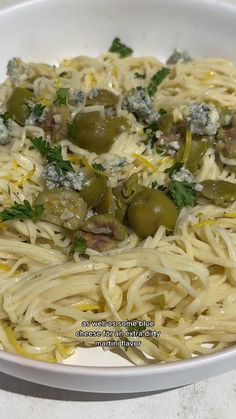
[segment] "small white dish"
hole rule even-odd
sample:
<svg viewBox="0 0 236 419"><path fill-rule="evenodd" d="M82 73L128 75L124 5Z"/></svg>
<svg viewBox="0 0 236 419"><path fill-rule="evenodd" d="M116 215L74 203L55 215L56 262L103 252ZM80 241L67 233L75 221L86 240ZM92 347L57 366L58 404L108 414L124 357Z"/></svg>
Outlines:
<svg viewBox="0 0 236 419"><path fill-rule="evenodd" d="M236 5L212 0L121 0L49 0L6 0L1 3L0 16L1 55L0 72L0 81L4 80L7 61L14 56L19 56L26 61L55 63L62 58L79 55L96 55L107 50L115 36L120 36L123 41L132 46L136 55L153 55L164 61L177 46L187 50L194 56L211 56L228 58L236 63L236 51L234 47L234 40L236 33ZM195 382L234 368L236 364L236 347L231 347L214 354L173 363L140 367L131 366L128 362L114 354L97 349L81 349L64 364L51 364L35 361L0 351L0 370L16 377L46 385L67 389L93 392L128 393L167 389Z"/></svg>

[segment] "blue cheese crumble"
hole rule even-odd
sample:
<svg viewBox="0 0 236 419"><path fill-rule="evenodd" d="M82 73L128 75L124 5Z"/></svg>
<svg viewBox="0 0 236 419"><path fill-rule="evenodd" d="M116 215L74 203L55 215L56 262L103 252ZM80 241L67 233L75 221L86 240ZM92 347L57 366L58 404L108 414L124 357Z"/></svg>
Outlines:
<svg viewBox="0 0 236 419"><path fill-rule="evenodd" d="M28 75L28 68L26 64L22 62L22 60L21 59L17 57L13 57L12 59L8 61L7 68L7 74L13 81L17 81L26 79Z"/></svg>
<svg viewBox="0 0 236 419"><path fill-rule="evenodd" d="M5 145L9 143L11 141L9 129L6 122L0 116L0 145Z"/></svg>
<svg viewBox="0 0 236 419"><path fill-rule="evenodd" d="M187 123L190 130L193 134L203 135L207 135L211 136L216 134L218 129L220 126L220 116L216 108L212 105L201 103L196 102L189 106L184 107L183 112L183 117Z"/></svg>
<svg viewBox="0 0 236 419"><path fill-rule="evenodd" d="M45 180L47 188L50 189L62 187L70 188L76 191L80 191L83 187L85 185L86 181L84 174L81 172L70 172L65 174L61 171L57 171L53 163L49 163L44 169L41 175L44 180Z"/></svg>
<svg viewBox="0 0 236 419"><path fill-rule="evenodd" d="M149 124L156 122L160 118L160 114L152 108L152 102L150 97L148 93L142 88L138 87L135 91L131 93L123 100L122 105L122 109L126 110L131 113L133 113L139 122L143 122Z"/></svg>
<svg viewBox="0 0 236 419"><path fill-rule="evenodd" d="M68 103L72 106L76 107L80 107L82 108L85 106L86 98L84 91L77 89L70 89L69 92L68 99Z"/></svg>

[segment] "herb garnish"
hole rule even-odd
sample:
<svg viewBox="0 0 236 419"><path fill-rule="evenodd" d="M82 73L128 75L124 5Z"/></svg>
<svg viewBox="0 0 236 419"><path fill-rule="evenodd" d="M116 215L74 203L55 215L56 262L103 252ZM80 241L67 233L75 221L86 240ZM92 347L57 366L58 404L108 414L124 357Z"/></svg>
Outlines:
<svg viewBox="0 0 236 419"><path fill-rule="evenodd" d="M73 251L78 253L80 254L84 254L87 248L87 243L85 239L81 237L77 239L74 245Z"/></svg>
<svg viewBox="0 0 236 419"><path fill-rule="evenodd" d="M144 72L143 74L141 73L135 72L134 75L136 78L141 79L146 79L146 75Z"/></svg>
<svg viewBox="0 0 236 419"><path fill-rule="evenodd" d="M189 183L185 181L181 182L180 181L172 180L169 187L169 194L173 201L174 201L178 208L181 208L185 206L194 206L196 199L197 193L196 195L195 187L196 183Z"/></svg>
<svg viewBox="0 0 236 419"><path fill-rule="evenodd" d="M61 105L66 105L67 103L67 99L69 91L69 88L59 88L56 93L57 94L56 98L54 102L54 104Z"/></svg>
<svg viewBox="0 0 236 419"><path fill-rule="evenodd" d="M70 138L74 139L76 135L76 126L72 123L67 123L67 130L69 138Z"/></svg>
<svg viewBox="0 0 236 419"><path fill-rule="evenodd" d="M168 173L169 177L171 178L173 174L177 172L183 167L183 163L181 162L175 162L172 166L164 170L165 173Z"/></svg>
<svg viewBox="0 0 236 419"><path fill-rule="evenodd" d="M158 87L162 82L170 73L171 70L170 69L166 67L162 67L158 72L154 74L147 88L148 90L149 95L152 96L156 93Z"/></svg>
<svg viewBox="0 0 236 419"><path fill-rule="evenodd" d="M39 103L36 103L33 108L32 111L33 116L37 119L39 119L42 115L45 108L46 107Z"/></svg>
<svg viewBox="0 0 236 419"><path fill-rule="evenodd" d="M66 77L69 73L67 71L63 71L63 72L59 74L59 77L64 78L62 77Z"/></svg>
<svg viewBox="0 0 236 419"><path fill-rule="evenodd" d="M100 172L104 172L106 170L103 166L102 164L98 163L94 163L93 166L96 171Z"/></svg>
<svg viewBox="0 0 236 419"><path fill-rule="evenodd" d="M9 208L5 209L1 212L0 213L0 220L5 221L13 219L31 219L34 221L36 221L42 216L44 209L43 205L39 205L32 208L28 200L24 200L21 204L15 202L13 206Z"/></svg>
<svg viewBox="0 0 236 419"><path fill-rule="evenodd" d="M8 121L10 118L11 117L9 113L8 112L4 112L6 113L0 114L0 118L4 121L3 122L6 127L8 123Z"/></svg>
<svg viewBox="0 0 236 419"><path fill-rule="evenodd" d="M118 54L120 58L124 58L130 56L133 52L133 50L132 49L121 42L120 38L116 37L113 41L111 47L109 48L109 52L116 53Z"/></svg>
<svg viewBox="0 0 236 419"><path fill-rule="evenodd" d="M62 150L61 145L50 147L50 146L47 141L43 140L42 136L37 138L30 139L33 145L32 148L34 148L38 150L41 154L43 156L47 159L48 163L53 163L54 166L58 173L59 173L61 169L63 172L74 172L74 170L70 162L66 160L63 160L62 155Z"/></svg>

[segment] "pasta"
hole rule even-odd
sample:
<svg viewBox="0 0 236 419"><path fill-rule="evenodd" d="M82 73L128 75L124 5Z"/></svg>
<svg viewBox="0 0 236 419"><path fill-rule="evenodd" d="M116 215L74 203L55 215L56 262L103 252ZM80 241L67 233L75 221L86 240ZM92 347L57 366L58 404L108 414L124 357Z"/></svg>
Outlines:
<svg viewBox="0 0 236 419"><path fill-rule="evenodd" d="M98 341L104 349L116 350L136 365L175 361L217 351L235 343L236 331L236 174L236 67L226 60L213 58L191 59L179 53L164 65L153 57L133 57L112 50L96 58L80 57L66 59L57 66L42 64L26 64L16 57L8 65L8 78L0 87L0 218L0 343L3 350L46 362L61 362L72 354L77 345L96 346ZM146 193L158 200L159 217L155 228L151 225L153 214L137 199ZM93 133L78 136L75 131L87 126L86 118L90 118L88 126L98 126L94 140ZM116 339L103 334L97 338L98 322L103 322ZM151 327L126 327L128 321L153 322ZM83 182L86 175L96 183L86 196ZM94 332L87 336L77 332L85 329ZM102 130L93 117L102 119ZM108 137L103 144L104 131ZM83 321L90 327L82 328ZM154 333L144 335L147 329Z"/></svg>

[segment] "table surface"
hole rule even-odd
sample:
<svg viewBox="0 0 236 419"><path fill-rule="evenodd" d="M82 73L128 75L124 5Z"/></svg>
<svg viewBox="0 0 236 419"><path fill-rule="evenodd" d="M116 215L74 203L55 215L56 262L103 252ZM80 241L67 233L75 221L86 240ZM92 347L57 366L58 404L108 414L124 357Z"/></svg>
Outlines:
<svg viewBox="0 0 236 419"><path fill-rule="evenodd" d="M236 370L221 375L195 384L172 390L140 394L125 395L99 394L86 393L56 389L27 382L7 375L0 372L0 419L52 419L63 419L67 417L71 419L86 418L91 419L95 418L116 419L208 419L234 419L236 415ZM16 0L0 0L1 8ZM214 0L234 4L236 0Z"/></svg>
<svg viewBox="0 0 236 419"><path fill-rule="evenodd" d="M82 418L95 419L121 419L234 419L236 408L236 370L189 386L162 392L128 395L115 395L86 393L55 389L31 383L0 373L0 411L1 419L52 419L63 419L67 418L74 419Z"/></svg>

